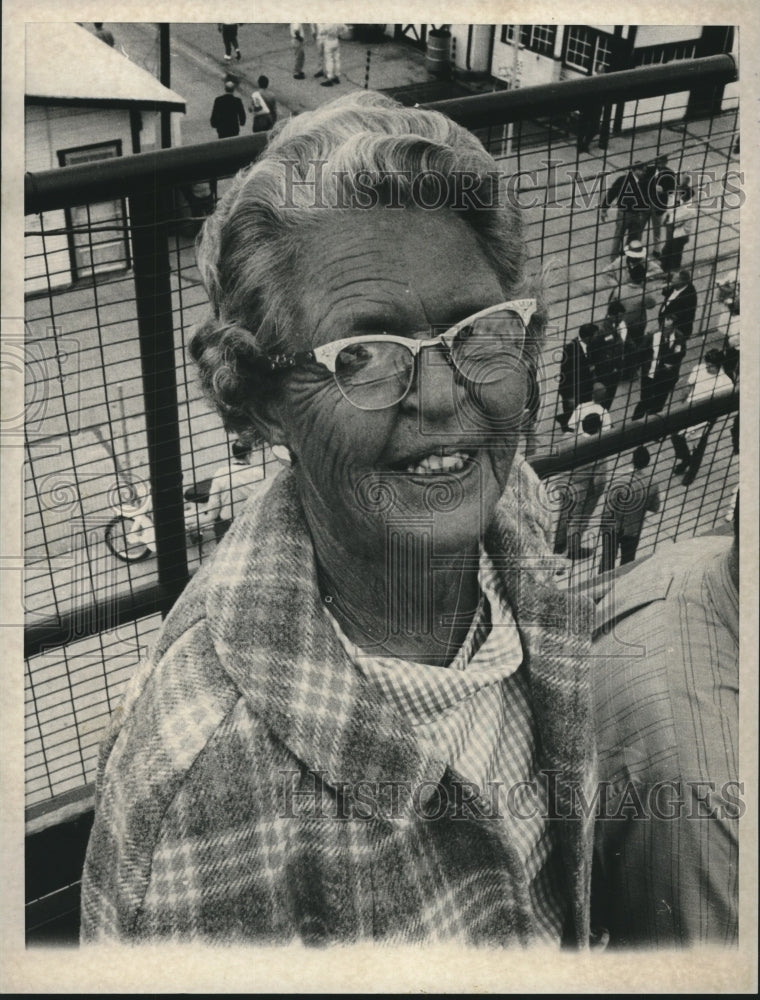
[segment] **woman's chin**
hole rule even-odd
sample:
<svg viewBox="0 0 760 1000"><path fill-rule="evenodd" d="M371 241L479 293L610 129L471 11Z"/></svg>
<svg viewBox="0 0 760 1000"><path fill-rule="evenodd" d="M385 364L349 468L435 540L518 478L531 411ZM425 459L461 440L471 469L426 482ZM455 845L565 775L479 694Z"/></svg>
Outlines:
<svg viewBox="0 0 760 1000"><path fill-rule="evenodd" d="M362 476L355 489L356 509L368 515L362 520L364 549L372 546L371 538L387 543L389 539L404 537L411 541L416 538L422 543L426 539L433 543L436 553L466 551L476 545L484 534L502 491L508 467L502 477L487 453L477 453L463 466L453 471L387 470Z"/></svg>

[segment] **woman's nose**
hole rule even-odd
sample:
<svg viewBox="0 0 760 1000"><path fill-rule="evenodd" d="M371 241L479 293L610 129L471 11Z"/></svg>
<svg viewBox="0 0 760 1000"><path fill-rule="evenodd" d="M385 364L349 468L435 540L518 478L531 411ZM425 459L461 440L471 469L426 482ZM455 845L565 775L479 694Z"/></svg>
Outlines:
<svg viewBox="0 0 760 1000"><path fill-rule="evenodd" d="M401 405L408 410L415 410L424 424L435 425L450 422L462 407L464 390L456 376L456 369L445 345L437 345L423 348L416 357L412 383L408 392Z"/></svg>

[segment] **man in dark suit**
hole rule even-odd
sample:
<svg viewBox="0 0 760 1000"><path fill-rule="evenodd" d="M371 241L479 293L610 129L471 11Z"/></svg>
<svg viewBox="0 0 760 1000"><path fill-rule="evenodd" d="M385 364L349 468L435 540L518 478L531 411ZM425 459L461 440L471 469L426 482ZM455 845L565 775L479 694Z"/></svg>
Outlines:
<svg viewBox="0 0 760 1000"><path fill-rule="evenodd" d="M668 315L672 317L676 328L688 339L692 335L697 306L697 295L695 287L691 282L691 273L686 269L681 269L676 274L671 285L666 286L663 291L664 299L659 312L659 318Z"/></svg>
<svg viewBox="0 0 760 1000"><path fill-rule="evenodd" d="M593 367L589 358L589 346L600 329L594 323L585 323L579 329L579 335L564 345L560 365L560 378L559 389L563 412L555 417L564 432L568 430L568 421L572 413L579 404L591 401L594 378Z"/></svg>
<svg viewBox="0 0 760 1000"><path fill-rule="evenodd" d="M215 99L210 120L211 127L216 129L218 138L222 139L239 135L241 126L245 124L246 116L242 100L234 94L235 84L234 80L227 80L224 85L226 92Z"/></svg>
<svg viewBox="0 0 760 1000"><path fill-rule="evenodd" d="M632 419L636 420L648 413L652 414L661 412L677 383L685 351L685 337L675 326L671 315L663 315L660 322L660 328L654 336L648 365L642 366L641 397L632 414Z"/></svg>
<svg viewBox="0 0 760 1000"><path fill-rule="evenodd" d="M624 359L624 340L621 331L625 330L625 307L616 299L608 304L608 311L598 331L589 346L589 359L592 365L595 381L601 383L605 390L604 396L600 401L606 410L609 410L621 379Z"/></svg>

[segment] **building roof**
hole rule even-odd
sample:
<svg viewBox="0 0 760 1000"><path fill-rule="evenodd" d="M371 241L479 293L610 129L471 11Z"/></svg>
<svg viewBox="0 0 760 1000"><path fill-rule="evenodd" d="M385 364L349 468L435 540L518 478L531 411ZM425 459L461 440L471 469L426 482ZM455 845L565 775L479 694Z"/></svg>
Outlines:
<svg viewBox="0 0 760 1000"><path fill-rule="evenodd" d="M147 71L76 23L28 23L26 27L26 67L25 96L27 103L118 107L185 112L184 99L163 85Z"/></svg>

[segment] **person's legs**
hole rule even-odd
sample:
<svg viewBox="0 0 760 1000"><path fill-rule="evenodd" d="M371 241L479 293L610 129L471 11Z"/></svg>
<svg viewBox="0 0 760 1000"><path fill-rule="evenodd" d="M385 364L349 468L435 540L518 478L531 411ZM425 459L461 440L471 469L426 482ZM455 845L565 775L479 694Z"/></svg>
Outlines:
<svg viewBox="0 0 760 1000"><path fill-rule="evenodd" d="M230 60L233 47L233 38L232 25L223 24L222 29L222 36L225 52L225 59Z"/></svg>
<svg viewBox="0 0 760 1000"><path fill-rule="evenodd" d="M600 399L601 405L609 412L618 387L619 382L619 378L609 378L603 381L604 388L605 390L604 397Z"/></svg>
<svg viewBox="0 0 760 1000"><path fill-rule="evenodd" d="M573 510L569 519L568 530L568 554L572 559L586 558L592 554L591 550L583 547L582 542L584 533L588 527L591 516L603 491L603 483L594 479L593 474L589 469L577 485L577 495Z"/></svg>
<svg viewBox="0 0 760 1000"><path fill-rule="evenodd" d="M679 464L675 467L676 475L686 471L689 466L691 458L691 452L684 435L675 432L671 436L671 441Z"/></svg>
<svg viewBox="0 0 760 1000"><path fill-rule="evenodd" d="M314 73L314 77L321 77L325 75L325 60L324 41L318 38L316 39L316 48L318 60L318 70Z"/></svg>
<svg viewBox="0 0 760 1000"><path fill-rule="evenodd" d="M639 536L621 536L619 542L621 557L621 565L629 563L635 560L639 540Z"/></svg>
<svg viewBox="0 0 760 1000"><path fill-rule="evenodd" d="M707 446L709 434L714 422L709 422L703 431L698 443L691 456L688 469L682 483L686 486L690 485L696 477Z"/></svg>
<svg viewBox="0 0 760 1000"><path fill-rule="evenodd" d="M572 394L561 392L562 413L557 415L556 420L559 423L563 430L567 430L567 426L569 418L575 408L575 400Z"/></svg>
<svg viewBox="0 0 760 1000"><path fill-rule="evenodd" d="M662 228L662 215L653 209L650 214L653 247L652 252L654 256L660 256L660 247Z"/></svg>
<svg viewBox="0 0 760 1000"><path fill-rule="evenodd" d="M640 391L640 398L635 407L632 415L632 419L637 420L644 416L651 409L653 398L653 380L642 372Z"/></svg>
<svg viewBox="0 0 760 1000"><path fill-rule="evenodd" d="M337 40L328 39L324 44L324 73L326 82L339 82L339 73L340 69L339 62L339 49Z"/></svg>
<svg viewBox="0 0 760 1000"><path fill-rule="evenodd" d="M618 208L613 237L613 241L610 256L610 262L613 263L621 256L623 244L623 239L627 224L626 219L626 212Z"/></svg>
<svg viewBox="0 0 760 1000"><path fill-rule="evenodd" d="M303 70L305 59L304 40L294 40L293 44L294 50L294 61L293 74L294 78L300 79L303 78Z"/></svg>
<svg viewBox="0 0 760 1000"><path fill-rule="evenodd" d="M626 213L626 243L635 240L642 240L644 230L648 217L648 212L639 210L632 209Z"/></svg>
<svg viewBox="0 0 760 1000"><path fill-rule="evenodd" d="M671 250L672 265L671 270L673 271L677 270L681 267L683 252L689 237L677 237L672 242L672 252Z"/></svg>

